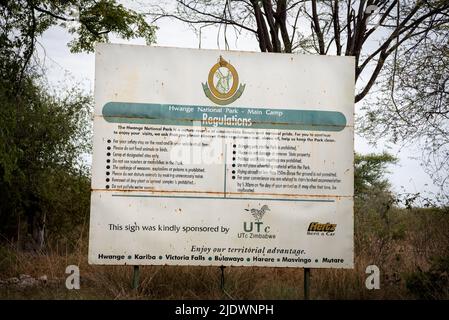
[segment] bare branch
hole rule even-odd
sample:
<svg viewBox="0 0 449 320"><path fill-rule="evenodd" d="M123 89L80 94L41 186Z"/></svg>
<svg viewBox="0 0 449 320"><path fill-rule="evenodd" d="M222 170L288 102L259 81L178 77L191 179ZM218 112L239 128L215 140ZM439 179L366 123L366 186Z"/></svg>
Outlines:
<svg viewBox="0 0 449 320"><path fill-rule="evenodd" d="M319 53L322 55L326 54L325 53L325 48L324 39L319 22L316 4L316 0L312 0L312 8L313 24L313 28L316 34L317 39L319 47Z"/></svg>
<svg viewBox="0 0 449 320"><path fill-rule="evenodd" d="M341 55L341 51L342 47L341 42L341 37L340 39L341 34L339 18L339 0L335 0L335 4L332 7L332 12L334 31L334 36L336 48L336 53L337 55Z"/></svg>
<svg viewBox="0 0 449 320"><path fill-rule="evenodd" d="M266 19L267 20L271 36L271 41L273 49L273 52L280 52L280 42L278 36L278 31L274 20L272 4L271 0L263 0L262 2L265 13Z"/></svg>
<svg viewBox="0 0 449 320"><path fill-rule="evenodd" d="M61 16L55 14L50 11L47 10L36 6L33 6L34 10L38 11L39 12L44 13L51 16L51 17L55 18L59 20L66 21L66 22L77 21L73 18L68 18Z"/></svg>

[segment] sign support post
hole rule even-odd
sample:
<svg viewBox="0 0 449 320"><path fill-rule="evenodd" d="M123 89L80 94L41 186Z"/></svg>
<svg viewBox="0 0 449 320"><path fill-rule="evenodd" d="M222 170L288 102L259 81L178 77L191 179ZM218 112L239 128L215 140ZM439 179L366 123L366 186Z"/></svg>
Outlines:
<svg viewBox="0 0 449 320"><path fill-rule="evenodd" d="M133 268L133 273L132 288L135 290L137 290L139 285L139 282L140 270L138 265L135 265Z"/></svg>
<svg viewBox="0 0 449 320"><path fill-rule="evenodd" d="M224 272L225 266L221 265L223 266L220 266L221 274L220 283L220 287L223 292L225 291L225 279Z"/></svg>
<svg viewBox="0 0 449 320"><path fill-rule="evenodd" d="M310 268L304 268L304 300L310 300Z"/></svg>

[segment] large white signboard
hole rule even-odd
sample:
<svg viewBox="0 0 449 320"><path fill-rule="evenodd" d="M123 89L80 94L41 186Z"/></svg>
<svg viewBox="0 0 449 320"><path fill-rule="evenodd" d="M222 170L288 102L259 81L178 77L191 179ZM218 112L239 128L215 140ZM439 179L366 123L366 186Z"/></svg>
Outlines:
<svg viewBox="0 0 449 320"><path fill-rule="evenodd" d="M89 258L90 264L171 265L188 265L353 268L353 206L354 62L352 57L311 56L100 44L96 49L95 104Z"/></svg>

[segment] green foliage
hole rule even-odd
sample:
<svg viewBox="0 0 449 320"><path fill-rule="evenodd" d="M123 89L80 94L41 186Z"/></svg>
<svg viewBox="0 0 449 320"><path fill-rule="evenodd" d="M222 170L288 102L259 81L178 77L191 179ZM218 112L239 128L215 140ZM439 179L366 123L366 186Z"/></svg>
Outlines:
<svg viewBox="0 0 449 320"><path fill-rule="evenodd" d="M390 190L390 185L388 181L385 177L387 165L395 163L397 159L391 155L385 152L381 154L370 154L364 155L356 154L354 161L354 184L355 206L356 214L366 214L370 212L376 213L386 219L388 211L396 201L396 200Z"/></svg>
<svg viewBox="0 0 449 320"><path fill-rule="evenodd" d="M406 283L407 289L415 296L420 299L432 300L439 299L449 299L449 256L444 256L442 257L434 258L431 266L428 271L422 271L419 267L417 272L412 273L407 276Z"/></svg>
<svg viewBox="0 0 449 320"><path fill-rule="evenodd" d="M144 16L119 4L114 0L28 0L6 0L1 2L0 7L0 61L5 57L10 58L14 56L16 67L11 71L6 70L8 74L7 78L20 83L29 64L35 49L36 40L50 27L58 25L68 29L75 37L69 44L72 52L92 51L96 42L107 42L111 34L126 39L143 37L148 44L154 43L156 27L149 24L145 21ZM3 73L5 65L1 65Z"/></svg>
<svg viewBox="0 0 449 320"><path fill-rule="evenodd" d="M397 159L393 156L385 152L381 154L369 154L365 155L355 154L354 165L355 165L354 178L354 190L356 195L359 196L365 195L369 193L374 189L387 191L389 187L389 183L384 177L387 165L396 163Z"/></svg>
<svg viewBox="0 0 449 320"><path fill-rule="evenodd" d="M92 99L75 88L69 88L62 94L51 94L49 89L40 81L41 77L33 58L37 40L48 28L58 25L67 29L75 37L69 44L71 52L92 51L96 42L106 42L112 34L125 39L144 37L148 45L155 41L155 27L148 24L142 15L121 5L115 0L5 0L0 3L0 208L0 232L3 240L9 240L33 236L36 229L49 231L50 238L68 237L71 232L85 224L88 214L90 195L90 182L84 159L90 151L90 116Z"/></svg>
<svg viewBox="0 0 449 320"><path fill-rule="evenodd" d="M3 246L0 246L0 274L6 274L12 267L16 262L17 264L17 258L11 250L6 246L1 245Z"/></svg>
<svg viewBox="0 0 449 320"><path fill-rule="evenodd" d="M143 15L139 14L132 10L126 9L122 4L117 4L115 0L103 0L99 1L83 1L79 13L79 22L76 26L69 28L69 31L78 35L69 45L72 52L93 51L95 42L108 42L108 34L113 33L124 39L128 40L134 38L141 37L145 39L148 45L155 42L155 33L156 27L149 25L145 20Z"/></svg>
<svg viewBox="0 0 449 320"><path fill-rule="evenodd" d="M398 159L385 152L381 154L369 154L365 155L355 154L354 165L354 190L355 230L355 248L357 252L369 246L375 238L378 245L378 251L373 253L373 257L379 261L385 260L388 253L388 249L394 240L400 239L405 236L405 227L401 220L395 214L395 220L391 216L393 207L397 200L390 190L390 185L385 176L388 165L395 163Z"/></svg>
<svg viewBox="0 0 449 320"><path fill-rule="evenodd" d="M90 151L90 126L91 98L74 89L68 89L63 97L49 94L49 90L39 83L37 76L27 76L23 82L20 95L16 95L13 82L0 78L0 160L0 233L9 239L14 238L21 232L19 221L26 222L32 215L39 215L47 219L46 224L49 229L58 228L62 231L67 231L71 224L78 222L87 214L89 185L88 172L84 165L83 156Z"/></svg>

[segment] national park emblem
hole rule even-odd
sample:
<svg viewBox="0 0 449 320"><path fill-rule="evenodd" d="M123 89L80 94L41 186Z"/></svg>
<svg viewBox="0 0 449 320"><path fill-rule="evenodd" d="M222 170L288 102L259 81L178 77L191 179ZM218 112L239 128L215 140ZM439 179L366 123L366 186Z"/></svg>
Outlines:
<svg viewBox="0 0 449 320"><path fill-rule="evenodd" d="M206 96L213 102L219 105L226 105L231 103L238 99L242 94L245 88L245 84L239 84L239 78L236 68L220 56L218 62L210 69L207 83L202 83L203 89Z"/></svg>

